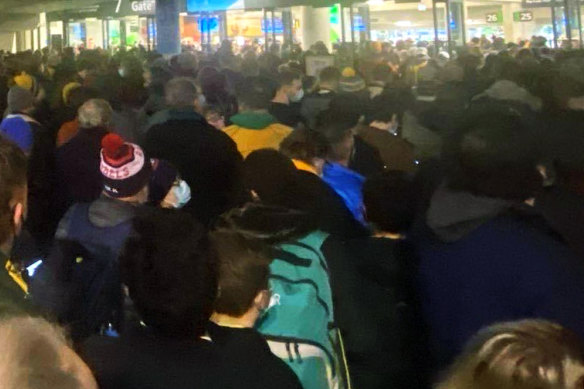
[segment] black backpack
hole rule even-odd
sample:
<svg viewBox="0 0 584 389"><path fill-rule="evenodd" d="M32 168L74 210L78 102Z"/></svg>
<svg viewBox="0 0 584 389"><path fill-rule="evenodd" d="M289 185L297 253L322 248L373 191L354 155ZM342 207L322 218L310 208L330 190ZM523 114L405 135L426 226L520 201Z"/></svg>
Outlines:
<svg viewBox="0 0 584 389"><path fill-rule="evenodd" d="M76 205L73 214L69 237L57 240L48 258L38 270L31 283L31 292L33 300L57 318L61 323L69 328L74 341L79 341L91 335L111 329L117 330L121 329L123 314L123 297L118 258L120 249L129 233L131 226L131 220L112 227L102 228L93 225L83 217L88 214L88 206Z"/></svg>

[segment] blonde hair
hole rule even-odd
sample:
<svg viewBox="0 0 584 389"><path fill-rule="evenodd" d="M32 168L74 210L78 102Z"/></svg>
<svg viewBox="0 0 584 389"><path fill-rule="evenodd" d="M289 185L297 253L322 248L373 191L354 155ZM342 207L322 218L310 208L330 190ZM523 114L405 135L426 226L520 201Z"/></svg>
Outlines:
<svg viewBox="0 0 584 389"><path fill-rule="evenodd" d="M541 320L525 320L521 321L497 324L483 330L473 338L462 355L448 371L447 377L435 389L567 389L584 388L584 353L579 339L571 332L556 324Z"/></svg>
<svg viewBox="0 0 584 389"><path fill-rule="evenodd" d="M0 355L0 386L4 389L48 389L52 388L67 389L97 389L96 383L87 367L75 353L71 350L61 329L40 318L24 317L13 317L0 321L0 344L2 348Z"/></svg>

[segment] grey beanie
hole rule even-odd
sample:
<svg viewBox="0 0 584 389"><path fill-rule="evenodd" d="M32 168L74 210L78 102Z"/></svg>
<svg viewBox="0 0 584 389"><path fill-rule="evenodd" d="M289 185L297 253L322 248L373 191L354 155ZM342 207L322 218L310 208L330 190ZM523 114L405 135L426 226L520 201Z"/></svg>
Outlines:
<svg viewBox="0 0 584 389"><path fill-rule="evenodd" d="M34 106L34 98L32 94L29 90L22 88L18 86L14 86L10 88L7 96L7 100L8 110L12 113L23 111Z"/></svg>

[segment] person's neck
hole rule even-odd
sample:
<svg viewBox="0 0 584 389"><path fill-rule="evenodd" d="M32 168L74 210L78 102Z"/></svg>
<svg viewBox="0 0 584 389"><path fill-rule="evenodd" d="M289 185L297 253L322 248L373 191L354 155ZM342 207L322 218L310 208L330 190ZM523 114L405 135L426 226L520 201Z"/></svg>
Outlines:
<svg viewBox="0 0 584 389"><path fill-rule="evenodd" d="M215 312L211 316L210 320L219 326L235 328L253 328L258 316L258 314L253 308L240 317L235 317Z"/></svg>
<svg viewBox="0 0 584 389"><path fill-rule="evenodd" d="M277 103L288 105L290 104L290 101L286 93L284 93L280 91L278 91L275 96L272 102Z"/></svg>
<svg viewBox="0 0 584 389"><path fill-rule="evenodd" d="M584 110L584 97L575 97L568 100L568 108L571 110L577 110L579 111Z"/></svg>

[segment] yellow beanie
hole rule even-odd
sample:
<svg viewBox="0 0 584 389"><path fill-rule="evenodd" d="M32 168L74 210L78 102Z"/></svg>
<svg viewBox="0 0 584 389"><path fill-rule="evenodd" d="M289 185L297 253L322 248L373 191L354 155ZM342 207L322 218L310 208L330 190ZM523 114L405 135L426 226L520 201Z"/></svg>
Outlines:
<svg viewBox="0 0 584 389"><path fill-rule="evenodd" d="M70 82L64 86L62 93L62 98L65 105L68 105L69 101L69 96L72 91L77 88L81 87L81 84L80 84L76 82Z"/></svg>
<svg viewBox="0 0 584 389"><path fill-rule="evenodd" d="M14 77L14 83L18 86L22 88L27 90L32 91L34 84L33 78L29 75L24 72L21 73L21 74Z"/></svg>
<svg viewBox="0 0 584 389"><path fill-rule="evenodd" d="M345 67L342 72L342 77L346 77L347 78L351 77L355 77L356 73L354 69L350 67Z"/></svg>

